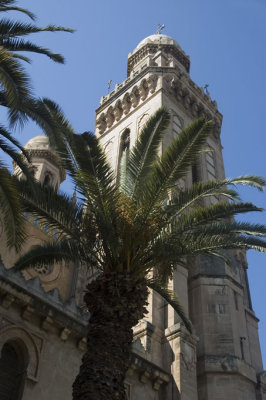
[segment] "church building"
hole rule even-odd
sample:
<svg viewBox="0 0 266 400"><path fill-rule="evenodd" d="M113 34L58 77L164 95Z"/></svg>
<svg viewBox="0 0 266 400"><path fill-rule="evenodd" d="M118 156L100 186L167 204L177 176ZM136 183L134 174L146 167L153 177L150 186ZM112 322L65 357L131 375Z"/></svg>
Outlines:
<svg viewBox="0 0 266 400"><path fill-rule="evenodd" d="M213 257L201 256L190 260L190 269L178 265L168 286L176 291L193 326L193 335L188 332L173 310L158 294L151 291L147 315L134 329L134 341L132 345L131 365L125 382L128 400L266 400L266 374L263 369L258 332L258 320L252 307L247 274L247 264L245 251L230 251L231 265ZM82 266L57 264L18 273L13 271L12 267L17 257L15 251L6 250L5 237L0 221L0 381L0 400L71 400L72 384L78 372L82 355L86 348L86 328L89 316L82 301L88 273ZM207 145L212 151L203 153L186 178L178 182L179 190L201 180L224 179L224 169L220 136L222 117L210 95L207 88L198 87L190 78L190 59L175 40L164 34L158 33L143 39L128 56L127 77L125 81L116 85L113 91L102 98L96 112L95 134L99 139L115 172L118 173L123 151L132 147L146 121L160 107L164 106L171 113L171 121L161 151L182 129L200 116L214 120L215 126ZM58 189L65 176L56 153L45 136L36 136L25 145L31 156L35 177L44 184ZM28 239L24 250L47 240L48 236L44 226L40 226L37 218L26 214ZM22 172L15 166L14 173L18 175ZM207 201L214 203L218 200L214 197Z"/></svg>

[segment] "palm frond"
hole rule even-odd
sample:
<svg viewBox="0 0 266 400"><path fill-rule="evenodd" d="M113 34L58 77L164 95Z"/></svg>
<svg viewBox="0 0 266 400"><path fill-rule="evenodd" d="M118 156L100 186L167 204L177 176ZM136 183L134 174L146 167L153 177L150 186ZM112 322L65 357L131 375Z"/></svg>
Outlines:
<svg viewBox="0 0 266 400"><path fill-rule="evenodd" d="M182 241L182 250L183 256L201 254L212 251L220 250L235 249L253 249L262 252L266 252L266 241L262 240L258 238L244 236L231 233L233 234L221 235L210 235L206 234L194 235L185 235ZM174 237L171 239L174 240Z"/></svg>
<svg viewBox="0 0 266 400"><path fill-rule="evenodd" d="M28 52L32 52L42 54L47 56L55 62L64 63L64 58L61 54L57 54L53 53L48 49L41 46L36 45L30 41L26 41L22 39L10 38L8 38L1 41L1 45L6 49L12 52L24 51ZM25 60L28 62L29 59Z"/></svg>
<svg viewBox="0 0 266 400"><path fill-rule="evenodd" d="M167 303L171 305L186 327L191 334L192 332L192 328L191 323L188 318L180 302L176 293L172 290L171 290L165 285L160 281L155 279L149 279L147 282L147 286L155 291L162 296L162 298L166 300Z"/></svg>
<svg viewBox="0 0 266 400"><path fill-rule="evenodd" d="M4 126L0 125L0 135L5 138L16 147L19 149L27 161L30 162L30 158L28 153L22 145L14 138L10 132L8 132Z"/></svg>
<svg viewBox="0 0 266 400"><path fill-rule="evenodd" d="M173 218L171 218L170 222L171 230L182 234L183 232L195 229L198 227L203 227L207 224L227 219L236 215L245 213L250 212L258 212L263 210L257 207L251 203L238 203L218 202L212 205L204 207L196 207L190 211L185 214L178 215Z"/></svg>
<svg viewBox="0 0 266 400"><path fill-rule="evenodd" d="M157 157L158 153L158 148L161 143L166 130L169 124L170 116L166 109L160 108L148 121L143 128L135 145L129 155L127 167L127 178L125 181L129 185L122 187L126 194L132 199L138 196L138 189L142 187L147 175L150 171L151 166Z"/></svg>
<svg viewBox="0 0 266 400"><path fill-rule="evenodd" d="M9 55L8 51L4 48L0 48L0 76L1 86L4 87L8 107L16 108L20 106L23 100L27 100L30 91L30 87L29 78L25 71L17 61Z"/></svg>
<svg viewBox="0 0 266 400"><path fill-rule="evenodd" d="M144 215L148 215L154 208L160 206L167 196L168 190L174 187L179 179L185 175L198 156L206 142L207 137L210 135L214 124L210 121L206 122L205 119L201 118L190 125L181 132L179 134L171 143L167 148L158 162L154 163L153 171L147 179L146 184L142 191L142 196L145 207Z"/></svg>
<svg viewBox="0 0 266 400"><path fill-rule="evenodd" d="M232 179L218 180L214 181L200 182L196 183L189 188L179 193L178 197L172 199L172 204L166 206L165 209L169 217L174 216L182 215L186 210L192 207L196 206L198 207L200 200L211 196L221 196L231 200L235 201L239 200L239 194L234 190L228 189L227 186L246 185L257 188L258 190L262 191L266 183L265 179L261 177L257 176L242 176Z"/></svg>
<svg viewBox="0 0 266 400"><path fill-rule="evenodd" d="M132 185L132 182L129 177L127 171L128 173L129 150L130 151L129 149L126 149L123 153L121 158L119 174L119 189L122 193L127 194L128 194L127 187L130 185Z"/></svg>
<svg viewBox="0 0 266 400"><path fill-rule="evenodd" d="M0 208L3 216L4 228L7 238L7 245L9 248L14 247L18 251L20 250L21 246L24 241L25 237L25 231L23 215L23 210L17 191L16 187L13 182L12 177L8 171L1 162L0 164Z"/></svg>
<svg viewBox="0 0 266 400"><path fill-rule="evenodd" d="M55 241L49 241L42 245L35 246L25 254L20 257L18 261L14 265L14 270L23 270L40 266L45 266L51 264L62 262L74 262L78 259L83 260L87 263L88 268L95 266L95 260L87 253L86 255L83 251L81 247L71 241L64 241L59 242Z"/></svg>
<svg viewBox="0 0 266 400"><path fill-rule="evenodd" d="M26 162L22 155L18 153L17 154L17 149L12 148L7 141L3 140L0 135L0 148L2 150L13 159L13 161L17 164L24 174L27 180L32 183L33 177L30 171L28 162ZM0 134L1 134L1 128L0 130Z"/></svg>
<svg viewBox="0 0 266 400"><path fill-rule="evenodd" d="M10 54L12 57L13 58L23 61L29 64L31 63L31 61L29 57L23 56L24 55L14 53L10 51Z"/></svg>
<svg viewBox="0 0 266 400"><path fill-rule="evenodd" d="M34 189L34 194L27 181L21 180L16 182L16 184L23 202L25 211L29 211L33 215L37 217L41 225L46 226L46 233L53 233L55 230L61 237L70 238L79 241L82 227L82 206L78 204L73 204L72 199L65 194L56 193L52 188L44 188L41 184L36 182Z"/></svg>
<svg viewBox="0 0 266 400"><path fill-rule="evenodd" d="M266 236L266 226L259 224L252 224L245 222L235 222L237 221L229 222L217 221L210 224L203 225L190 230L196 235L198 234L215 235L223 235L227 234L236 233L243 235L259 236L264 237Z"/></svg>
<svg viewBox="0 0 266 400"><path fill-rule="evenodd" d="M14 21L7 19L2 19L0 22L0 43L6 39L14 37L24 36L35 33L42 32L55 32L59 31L72 33L75 31L72 29L53 25L49 25L45 27L38 27L32 24L28 23Z"/></svg>
<svg viewBox="0 0 266 400"><path fill-rule="evenodd" d="M17 11L25 14L34 21L36 18L35 14L28 10L27 9L15 6L16 2L17 1L11 0L1 0L0 3L0 12Z"/></svg>

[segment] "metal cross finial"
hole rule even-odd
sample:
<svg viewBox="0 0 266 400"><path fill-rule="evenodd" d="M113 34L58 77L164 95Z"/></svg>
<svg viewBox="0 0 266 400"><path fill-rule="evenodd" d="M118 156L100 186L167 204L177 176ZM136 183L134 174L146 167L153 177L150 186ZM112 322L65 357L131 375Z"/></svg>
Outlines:
<svg viewBox="0 0 266 400"><path fill-rule="evenodd" d="M112 80L109 80L108 83L108 93L109 93L111 85Z"/></svg>
<svg viewBox="0 0 266 400"><path fill-rule="evenodd" d="M165 24L160 25L159 23L157 29L156 34L161 34L161 31L165 28Z"/></svg>
<svg viewBox="0 0 266 400"><path fill-rule="evenodd" d="M206 94L209 94L209 91L208 90L209 84L205 84L204 89Z"/></svg>

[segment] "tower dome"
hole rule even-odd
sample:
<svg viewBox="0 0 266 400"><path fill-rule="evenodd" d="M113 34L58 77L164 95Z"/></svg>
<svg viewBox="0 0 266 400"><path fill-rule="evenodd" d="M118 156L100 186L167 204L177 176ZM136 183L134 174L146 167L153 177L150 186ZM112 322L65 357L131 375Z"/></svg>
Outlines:
<svg viewBox="0 0 266 400"><path fill-rule="evenodd" d="M39 135L32 138L25 144L24 148L28 150L38 150L36 149L48 150L53 151L51 146L49 142L49 138L45 135Z"/></svg>
<svg viewBox="0 0 266 400"><path fill-rule="evenodd" d="M129 77L131 73L135 73L143 69L147 66L151 67L154 66L171 66L171 60L173 60L172 65L177 66L185 73L189 73L190 65L190 61L189 56L187 56L178 43L171 37L167 35L159 33L157 33L147 37L142 40L132 52L128 56L128 64L127 73ZM161 53L159 57L158 56L159 51ZM161 57L161 60L158 59Z"/></svg>
<svg viewBox="0 0 266 400"><path fill-rule="evenodd" d="M158 44L167 44L174 45L180 49L182 49L181 48L177 42L171 37L167 35L163 34L154 34L145 38L137 45L136 49L140 49L143 46L149 43Z"/></svg>

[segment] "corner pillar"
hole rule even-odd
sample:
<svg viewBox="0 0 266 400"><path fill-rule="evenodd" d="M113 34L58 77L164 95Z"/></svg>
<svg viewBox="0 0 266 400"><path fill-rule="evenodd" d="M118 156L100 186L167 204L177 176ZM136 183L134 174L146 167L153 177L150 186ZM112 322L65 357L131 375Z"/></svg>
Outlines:
<svg viewBox="0 0 266 400"><path fill-rule="evenodd" d="M196 345L198 340L196 336L189 334L186 328L180 323L178 323L165 330L165 336L166 340L164 345L166 353L168 353L168 359L171 358L171 373L173 378L171 383L169 383L168 388L167 399L176 400L198 400L197 385L196 362Z"/></svg>

